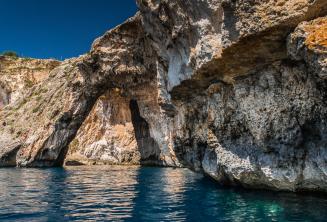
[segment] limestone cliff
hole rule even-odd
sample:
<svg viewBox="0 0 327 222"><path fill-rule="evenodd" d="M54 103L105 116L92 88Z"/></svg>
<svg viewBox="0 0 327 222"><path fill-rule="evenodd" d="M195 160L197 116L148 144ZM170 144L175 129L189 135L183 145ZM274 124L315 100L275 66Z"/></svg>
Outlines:
<svg viewBox="0 0 327 222"><path fill-rule="evenodd" d="M0 114L1 121L5 123L0 130L0 145L1 165L16 165L24 167L61 165L66 164L151 164L167 166L185 166L204 172L221 183L256 188L298 191L305 190L327 192L327 109L326 102L327 76L327 8L327 2L323 0L269 0L265 1L219 0L138 0L139 11L134 17L95 40L89 53L78 58L65 61L51 72L50 76L29 89L23 98L4 107Z"/></svg>
<svg viewBox="0 0 327 222"><path fill-rule="evenodd" d="M56 67L60 65L60 62L55 60L45 60L25 58L20 58L5 56L0 56L0 110L2 117L0 121L1 126L3 129L8 128L9 132L17 137L21 136L23 132L20 128L14 127L12 124L16 122L16 118L21 115L24 111L22 107L27 101L26 94L29 94L36 89L38 83L42 82L49 77L50 72ZM15 166L16 164L15 157L18 147L14 142L7 147L7 144L0 150L1 160L0 166ZM13 115L9 116L6 110L8 104L16 104L17 108L12 111ZM41 95L35 92L36 101L42 99ZM2 141L6 139L7 134L3 133L0 137ZM21 128L25 129L26 125ZM30 123L26 122L27 126ZM34 109L36 108L28 107Z"/></svg>
<svg viewBox="0 0 327 222"><path fill-rule="evenodd" d="M0 109L4 106L10 103L14 102L23 96L24 92L29 88L42 81L47 78L50 71L60 64L60 62L53 60L45 60L25 58L20 58L4 56L0 56Z"/></svg>

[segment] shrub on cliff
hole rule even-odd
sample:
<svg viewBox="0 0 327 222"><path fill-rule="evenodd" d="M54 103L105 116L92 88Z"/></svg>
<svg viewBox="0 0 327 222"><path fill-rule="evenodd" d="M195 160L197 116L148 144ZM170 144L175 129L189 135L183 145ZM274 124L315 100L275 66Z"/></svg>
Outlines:
<svg viewBox="0 0 327 222"><path fill-rule="evenodd" d="M18 57L18 53L14 51L5 51L1 53L1 55L11 57L17 58Z"/></svg>

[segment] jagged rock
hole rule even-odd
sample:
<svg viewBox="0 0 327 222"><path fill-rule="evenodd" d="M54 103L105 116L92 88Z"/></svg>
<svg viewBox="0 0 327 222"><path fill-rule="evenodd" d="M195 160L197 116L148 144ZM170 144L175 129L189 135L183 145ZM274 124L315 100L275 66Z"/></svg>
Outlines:
<svg viewBox="0 0 327 222"><path fill-rule="evenodd" d="M326 0L270 0L266 1L192 0L138 0L140 12L121 25L107 32L93 43L90 53L64 62L50 73L49 77L26 91L25 97L4 107L0 113L0 117L5 123L0 130L0 165L37 166L52 166L65 164L152 164L168 166L185 166L204 172L223 184L242 185L246 187L298 191L302 190L327 191L326 111L326 23L327 5ZM0 95L4 94L4 88L0 88ZM8 101L4 95L2 101Z"/></svg>
<svg viewBox="0 0 327 222"><path fill-rule="evenodd" d="M0 118L3 122L1 130L0 147L2 150L6 150L8 146L13 148L13 144L20 147L16 159L17 165L26 166L33 160L42 162L42 164L35 163L34 165L53 165L47 162L47 157L43 157L47 151L40 150L40 146L44 146L55 143L62 144L60 130L65 131L69 131L66 127L77 119L72 120L69 116L69 109L73 99L73 89L74 82L78 81L78 77L72 65L73 59L68 62L63 63L58 67L54 69L48 74L48 78L41 82L34 85L26 90L24 97L4 107L0 114ZM84 106L83 101L80 99L77 104L72 105L77 108ZM39 160L35 160L35 156L38 156ZM66 75L69 71L70 75ZM51 149L46 150L51 152ZM50 155L54 155L52 152Z"/></svg>
<svg viewBox="0 0 327 222"><path fill-rule="evenodd" d="M253 71L247 75L235 78L233 84L217 83L208 88L208 95L200 97L183 108L192 114L186 114L186 121L180 125L186 127L179 132L176 139L179 152L179 159L184 159L185 163L191 167L202 168L208 175L225 184L241 184L246 187L267 188L279 190L308 190L327 191L327 180L326 148L327 144L326 132L327 109L325 101L326 97L326 80L322 74L326 67L325 59L327 54L325 44L325 32L321 33L320 30L325 30L327 18L320 18L314 21L301 23L295 31L290 35L287 47L291 59L284 59ZM194 121L195 111L199 117Z"/></svg>
<svg viewBox="0 0 327 222"><path fill-rule="evenodd" d="M320 86L320 79L308 71L305 65L288 60L284 60L281 62L277 62L240 79L236 79L233 85L222 85L220 92L202 100L207 100L206 109L202 111L205 121L197 124L209 124L204 136L195 134L192 138L200 138L192 142L200 145L204 143L202 156L197 156L205 172L225 184L241 184L248 187L267 188L283 190L303 190L307 189L326 190L326 141L326 108L323 102L326 86ZM186 138L182 133L181 140Z"/></svg>
<svg viewBox="0 0 327 222"><path fill-rule="evenodd" d="M60 62L55 60L47 60L24 58L20 58L5 56L0 56L0 109L4 106L14 102L23 97L25 92L34 85L42 81L48 77L50 71L60 64Z"/></svg>
<svg viewBox="0 0 327 222"><path fill-rule="evenodd" d="M311 71L318 75L320 78L325 79L327 78L327 30L327 21L326 17L322 17L309 22L305 22L301 23L289 37L288 40L288 51L291 58L298 61L305 60L309 67Z"/></svg>

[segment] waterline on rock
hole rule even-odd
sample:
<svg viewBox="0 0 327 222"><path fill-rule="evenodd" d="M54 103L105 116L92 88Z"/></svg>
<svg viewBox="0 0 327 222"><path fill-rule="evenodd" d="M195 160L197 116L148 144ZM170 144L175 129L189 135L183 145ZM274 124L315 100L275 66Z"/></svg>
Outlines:
<svg viewBox="0 0 327 222"><path fill-rule="evenodd" d="M146 221L236 221L242 220L261 221L281 221L308 220L317 221L326 219L327 200L319 197L295 194L263 191L253 191L220 187L213 181L200 174L195 173L187 169L179 168L167 168L128 166L83 166L79 167L52 168L48 169L26 169L12 168L0 169L0 185L1 189L0 202L1 206L0 213L0 220L26 220L31 221L72 220L83 221L87 220Z"/></svg>

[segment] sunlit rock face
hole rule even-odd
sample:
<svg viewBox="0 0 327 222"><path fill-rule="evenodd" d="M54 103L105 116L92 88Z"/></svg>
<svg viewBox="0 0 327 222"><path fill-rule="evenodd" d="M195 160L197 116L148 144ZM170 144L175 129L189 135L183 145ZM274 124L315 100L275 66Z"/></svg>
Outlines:
<svg viewBox="0 0 327 222"><path fill-rule="evenodd" d="M162 132L161 125L158 121L161 111L157 101L157 93L156 53L151 46L150 41L145 38L145 33L142 27L140 15L136 15L122 25L108 32L94 42L91 52L87 55L65 61L58 67L51 72L49 77L29 91L25 97L16 103L10 104L0 114L0 118L12 121L1 129L0 147L7 153L14 152L14 147L20 147L16 157L16 165L29 167L62 165L67 154L77 153L87 157L93 162L95 157L101 162L113 163L112 159L118 159L117 163L126 162L130 155L131 164L142 162L164 164L172 162L168 146L159 148L156 141L167 140ZM96 125L100 131L101 125L95 122L88 126L82 126L89 114L91 119L98 106L97 100L101 104L101 97L108 93L110 98L112 91L121 91L121 101L128 101L128 118L119 120L121 111L110 120L104 124L112 129L119 129L120 121L122 121L123 133L127 133L131 141L131 149L134 149L132 144L136 142L138 151L133 154L133 150L124 152L121 157L120 150L108 157L108 152L102 149L109 150L112 141L119 145L116 139L109 139L113 135L92 138L92 136L101 135L101 132L91 134L86 130ZM79 146L80 150L70 150L79 139L79 135L88 135L81 140L81 144L90 145L94 142L93 147L101 150L89 152L88 147ZM110 99L108 103L114 102L108 106L123 110L125 104L119 104L118 99ZM97 140L103 139L105 147L96 145L102 143ZM101 117L110 118L110 114L104 113ZM72 157L69 162L76 161ZM17 116L16 121L10 120ZM115 132L118 137L120 132ZM128 127L129 123L134 127ZM94 112L91 112L95 105Z"/></svg>
<svg viewBox="0 0 327 222"><path fill-rule="evenodd" d="M66 165L87 163L98 164L101 162L111 164L121 164L125 163L130 164L137 164L140 160L140 154L137 148L137 144L134 132L129 105L129 101L121 97L119 90L116 91L109 91L98 99L96 104L79 130L77 135L70 144L69 148L69 152L66 159Z"/></svg>
<svg viewBox="0 0 327 222"><path fill-rule="evenodd" d="M46 60L23 58L19 58L7 56L0 56L0 112L2 112L0 120L2 133L0 135L0 140L4 142L0 144L0 155L1 157L0 166L16 166L16 154L20 147L20 143L11 138L12 135L19 136L22 132L19 127L12 126L23 112L24 114L24 110L13 110L15 111L12 116L8 114L6 110L10 105L19 104L23 105L26 101L26 95L31 93L30 91L35 90L37 84L43 81L49 77L51 71L56 67L60 65L60 62L52 59ZM37 100L41 100L41 93L36 95ZM30 122L25 122L24 129ZM4 130L7 128L9 132Z"/></svg>
<svg viewBox="0 0 327 222"><path fill-rule="evenodd" d="M142 94L142 92L133 96L127 96L127 92L123 92L117 88L107 92L98 99L96 104L79 130L77 135L74 140L70 143L69 152L65 161L65 165L84 164L149 164L155 164L159 165L163 164L160 158L160 150L157 143L153 138L150 131L150 127L146 120L140 114L140 107L144 103L140 103L135 99L141 97L143 102L148 99L150 104L153 99L149 96L150 92Z"/></svg>
<svg viewBox="0 0 327 222"><path fill-rule="evenodd" d="M306 190L327 192L326 109L326 26L327 2L323 0L260 1L180 0L139 0L138 4L140 11L134 17L95 40L89 53L78 58L67 60L51 71L49 77L39 82L24 93L24 97L12 103L8 103L8 89L0 85L0 104L8 104L0 112L0 120L4 123L0 131L0 149L1 165L16 165L25 167L85 164L151 164L167 166L185 166L205 173L221 183L256 188L297 191Z"/></svg>
<svg viewBox="0 0 327 222"><path fill-rule="evenodd" d="M24 97L24 93L31 87L47 78L51 70L52 70L61 63L55 60L45 60L25 58L19 58L7 56L0 56L0 109L6 105L12 103L21 98Z"/></svg>

